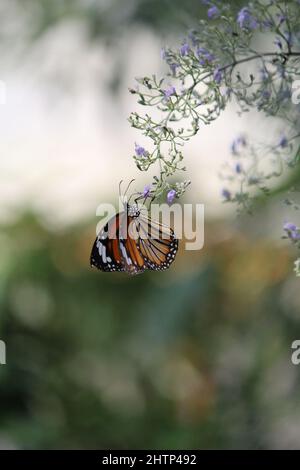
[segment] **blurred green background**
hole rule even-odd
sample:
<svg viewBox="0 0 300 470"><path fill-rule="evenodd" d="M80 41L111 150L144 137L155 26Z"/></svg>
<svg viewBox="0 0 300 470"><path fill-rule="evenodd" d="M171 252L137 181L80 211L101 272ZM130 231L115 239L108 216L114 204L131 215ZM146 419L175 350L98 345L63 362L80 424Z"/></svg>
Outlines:
<svg viewBox="0 0 300 470"><path fill-rule="evenodd" d="M96 1L5 0L1 4L1 22L2 74L7 81L8 101L1 109L1 166L0 195L2 202L0 228L0 337L7 346L7 365L0 365L0 447L34 449L75 448L119 449L158 448L300 448L300 369L291 363L291 343L300 337L299 324L300 307L299 282L292 273L294 252L280 237L284 212L279 195L270 196L254 215L238 217L219 200L220 183L210 186L193 181L193 192L185 198L207 204L204 248L198 252L185 252L183 243L173 266L165 273L148 273L135 277L97 272L89 267L89 256L98 220L94 213L99 202L116 200L117 184L126 168L130 176L135 166L129 161L136 135L127 130L126 115L134 103L124 104L125 81L128 87L140 70L127 71L125 50L134 47L142 34L157 43L155 51L166 41L179 43L188 26L207 11L199 1L116 0ZM84 106L75 99L82 87L91 88L91 82L77 78L83 69L82 57L101 48L107 51L111 61L100 68L86 67L85 73L96 88L92 101L96 109L93 132L88 121L79 121L78 128L67 128L74 112L81 116ZM54 59L67 40L64 31L71 25L77 36L84 32L84 49L75 47L68 63ZM128 131L128 143L119 160L112 155L116 142L115 131L120 139ZM97 145L105 139L105 117L109 120L112 131L105 151ZM44 121L31 113L37 105L36 93L42 97ZM208 167L206 175L217 181L217 164L215 168ZM199 158L197 163L199 175L208 162ZM74 147L62 140L69 132L75 143ZM124 131L116 121L118 112L124 121ZM82 142L76 141L79 128L84 128ZM220 129L227 135L228 129L221 117ZM244 126L252 127L251 117L247 117ZM14 84L21 69L22 82ZM138 39L125 34L131 29ZM146 51L132 52L140 58ZM58 122L59 132L49 117ZM97 94L100 84L106 92ZM198 153L199 141L191 153ZM159 66L153 61L153 73Z"/></svg>

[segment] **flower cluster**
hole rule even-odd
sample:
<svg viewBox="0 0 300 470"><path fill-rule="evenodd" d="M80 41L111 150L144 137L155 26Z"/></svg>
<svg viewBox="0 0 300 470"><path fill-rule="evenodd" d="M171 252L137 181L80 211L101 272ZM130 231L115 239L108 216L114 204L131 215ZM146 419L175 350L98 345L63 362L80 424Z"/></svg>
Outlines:
<svg viewBox="0 0 300 470"><path fill-rule="evenodd" d="M233 166L233 174L239 178L239 189L226 194L225 199L233 201L248 207L257 188L267 194L266 180L281 174L283 170L282 160L290 166L295 162L292 142L296 143L300 133L295 131L300 128L299 107L291 103L291 85L299 75L300 49L299 21L300 17L298 1L267 2L256 0L238 10L231 5L220 2L204 2L208 7L206 20L200 20L199 29L190 31L177 51L166 47L162 51L162 57L169 69L165 77L159 79L155 76L138 79L138 87L129 91L138 96L139 103L144 106L157 108L163 117L159 120L155 119L148 113L141 115L133 112L129 119L130 123L153 142L147 149L136 144L134 158L140 171L146 171L154 164L158 164L159 174L152 183L153 197L158 197L170 190L169 178L178 172L184 170L182 148L185 142L218 117L229 101L234 100L239 104L241 113L253 107L269 116L280 117L289 128L279 137L277 142L267 149L274 159L275 151L278 168L266 174L260 168L261 158L254 147L248 148L251 155L248 166L237 162ZM274 35L273 48L262 52L253 47L253 36L258 32ZM235 158L246 148L246 140L237 138L232 144L232 153ZM288 159L287 153L292 154Z"/></svg>
<svg viewBox="0 0 300 470"><path fill-rule="evenodd" d="M140 131L149 141L145 149L136 145L134 159L140 171L146 171L154 164L158 168L151 185L151 195L154 199L165 195L169 203L183 194L189 182L183 180L181 189L175 181L181 171L185 171L183 151L184 144L209 124L218 118L229 102L234 101L239 107L239 114L255 109L269 118L276 118L281 127L274 141L251 144L245 136L236 136L230 147L232 160L226 163L222 175L226 183L221 193L224 201L236 203L240 209L251 210L255 200L269 194L274 186L270 182L298 163L300 156L300 104L292 99L294 82L300 79L300 15L299 0L279 1L252 0L241 8L231 2L201 0L207 7L207 19L200 19L198 28L190 30L177 49L165 47L161 55L167 67L166 75L160 79L155 76L139 78L137 87L130 90L144 108L155 108L158 119L148 111L144 114L132 113L129 119L132 126ZM259 41L265 37L268 41Z"/></svg>

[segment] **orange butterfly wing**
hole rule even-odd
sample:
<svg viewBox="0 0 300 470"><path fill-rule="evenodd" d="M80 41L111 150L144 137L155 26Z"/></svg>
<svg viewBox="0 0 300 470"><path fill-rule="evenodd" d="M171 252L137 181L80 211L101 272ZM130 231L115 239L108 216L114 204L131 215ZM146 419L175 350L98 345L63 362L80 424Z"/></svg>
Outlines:
<svg viewBox="0 0 300 470"><path fill-rule="evenodd" d="M91 254L91 265L105 272L125 271L129 274L138 274L148 270L167 270L174 260L178 249L178 241L175 237L173 230L166 226L141 215L134 217L128 216L125 211L111 218L109 222L103 227L95 241Z"/></svg>

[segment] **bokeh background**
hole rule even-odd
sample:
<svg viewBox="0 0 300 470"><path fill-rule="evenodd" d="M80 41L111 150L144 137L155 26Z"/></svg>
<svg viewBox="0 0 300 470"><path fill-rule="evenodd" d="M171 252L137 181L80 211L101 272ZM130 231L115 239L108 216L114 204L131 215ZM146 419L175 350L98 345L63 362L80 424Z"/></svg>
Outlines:
<svg viewBox="0 0 300 470"><path fill-rule="evenodd" d="M57 448L139 449L164 448L300 448L300 368L291 363L291 343L300 337L300 309L299 282L293 273L294 250L282 239L282 222L295 217L282 202L285 181L278 182L271 195L257 206L254 215L236 215L234 208L222 203L219 173L223 161L230 156L230 143L241 132L262 140L266 135L276 138L281 125L252 113L239 117L233 104L213 125L205 128L186 146L187 176L193 181L185 201L205 203L205 246L200 252L186 252L183 245L169 272L147 273L136 277L96 272L89 267L89 255L97 223L96 208L102 202L116 202L119 180L137 177L136 189L140 191L152 176L137 172L132 157L135 141L144 145L143 138L130 128L127 119L130 112L138 109L135 98L127 92L137 76L164 72L159 52L163 45L180 44L186 32L207 10L198 0L2 0L0 6L0 78L6 86L6 102L0 105L0 335L7 345L7 364L0 366L0 448L52 449Z"/></svg>

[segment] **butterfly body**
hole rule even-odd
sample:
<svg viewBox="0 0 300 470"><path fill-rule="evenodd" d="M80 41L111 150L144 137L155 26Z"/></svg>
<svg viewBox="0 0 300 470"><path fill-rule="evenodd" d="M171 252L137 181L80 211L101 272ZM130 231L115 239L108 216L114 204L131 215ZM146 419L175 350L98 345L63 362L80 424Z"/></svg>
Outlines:
<svg viewBox="0 0 300 470"><path fill-rule="evenodd" d="M174 260L178 249L178 242L172 229L164 225L154 221L142 214L137 204L126 204L123 211L112 217L102 229L95 240L92 250L90 259L91 265L104 272L126 272L133 275L142 273L147 270L166 270Z"/></svg>

